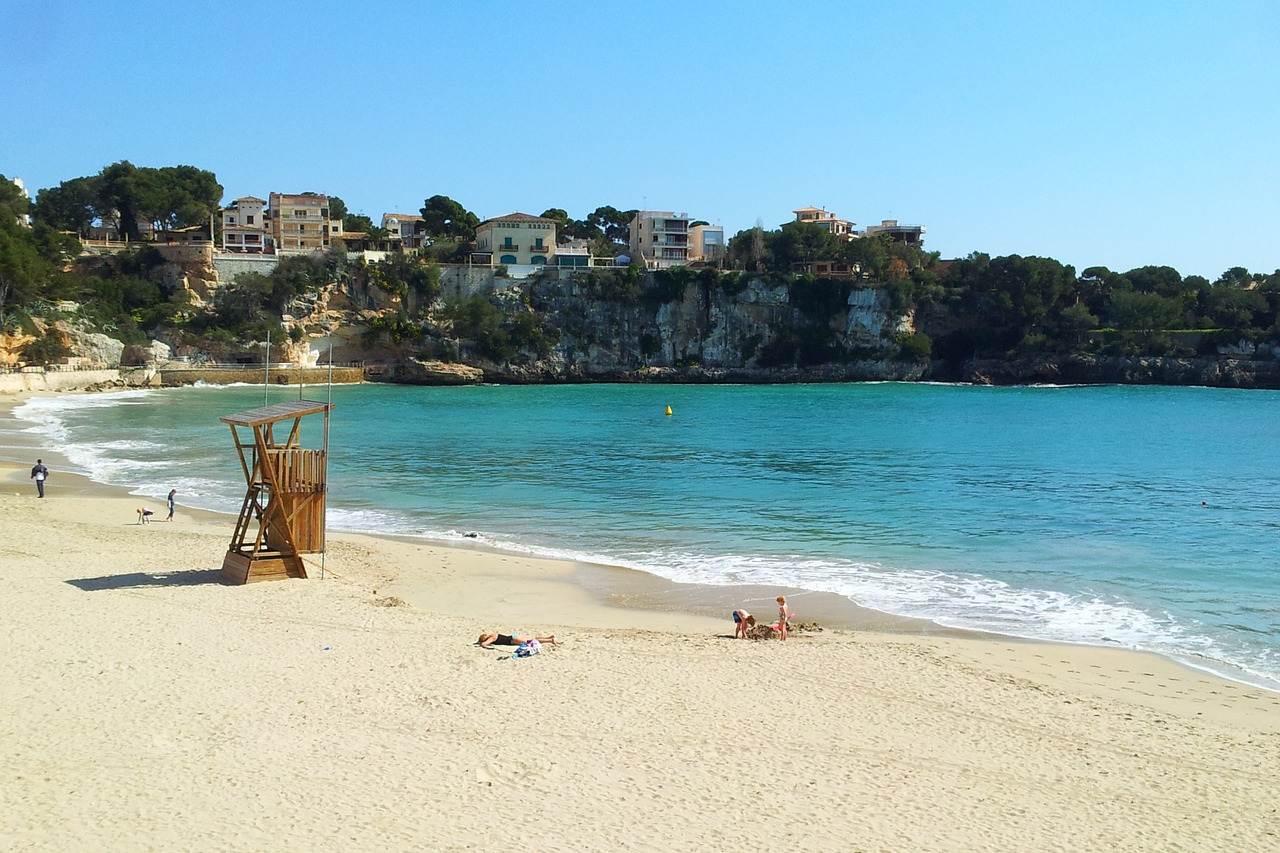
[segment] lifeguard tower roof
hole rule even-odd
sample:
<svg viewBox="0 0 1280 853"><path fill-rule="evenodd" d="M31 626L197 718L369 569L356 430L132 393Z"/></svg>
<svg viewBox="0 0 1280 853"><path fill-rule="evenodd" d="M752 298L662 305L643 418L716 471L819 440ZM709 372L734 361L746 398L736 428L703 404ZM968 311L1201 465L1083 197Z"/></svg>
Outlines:
<svg viewBox="0 0 1280 853"><path fill-rule="evenodd" d="M220 417L221 422L237 426L251 427L328 411L331 409L331 404L316 401L300 400L275 404Z"/></svg>

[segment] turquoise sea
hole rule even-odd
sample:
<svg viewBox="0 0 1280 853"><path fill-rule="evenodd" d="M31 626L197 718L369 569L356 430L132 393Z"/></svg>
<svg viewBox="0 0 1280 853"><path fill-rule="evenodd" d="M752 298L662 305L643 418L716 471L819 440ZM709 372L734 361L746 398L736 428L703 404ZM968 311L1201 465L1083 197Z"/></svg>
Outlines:
<svg viewBox="0 0 1280 853"><path fill-rule="evenodd" d="M1263 686L1280 689L1280 392L1153 387L978 387L888 383L772 386L573 386L425 388L369 385L333 388L331 523L336 527L455 539L470 531L497 547L632 566L680 581L775 583L839 593L877 609L1028 637L1148 649ZM244 492L222 414L263 404L262 387L199 388L31 399L16 413L92 477L160 499L171 486L188 505L235 511ZM271 388L268 400L296 399L297 389Z"/></svg>

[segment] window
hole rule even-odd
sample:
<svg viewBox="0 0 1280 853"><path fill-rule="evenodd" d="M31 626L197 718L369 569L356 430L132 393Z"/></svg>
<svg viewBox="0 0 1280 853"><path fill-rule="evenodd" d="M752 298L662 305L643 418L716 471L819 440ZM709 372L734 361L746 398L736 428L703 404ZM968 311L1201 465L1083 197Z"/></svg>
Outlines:
<svg viewBox="0 0 1280 853"><path fill-rule="evenodd" d="M508 248L512 247L513 243L512 237L508 236L504 238L503 247Z"/></svg>
<svg viewBox="0 0 1280 853"><path fill-rule="evenodd" d="M298 230L300 234L305 233L306 229L306 228L305 224L298 224Z"/></svg>
<svg viewBox="0 0 1280 853"><path fill-rule="evenodd" d="M226 225L236 225L236 217L233 215L228 215Z"/></svg>
<svg viewBox="0 0 1280 853"><path fill-rule="evenodd" d="M255 224L255 215L246 215L246 224L251 225Z"/></svg>
<svg viewBox="0 0 1280 853"><path fill-rule="evenodd" d="M295 209L294 214L295 218L305 218L307 215L307 211L302 209Z"/></svg>

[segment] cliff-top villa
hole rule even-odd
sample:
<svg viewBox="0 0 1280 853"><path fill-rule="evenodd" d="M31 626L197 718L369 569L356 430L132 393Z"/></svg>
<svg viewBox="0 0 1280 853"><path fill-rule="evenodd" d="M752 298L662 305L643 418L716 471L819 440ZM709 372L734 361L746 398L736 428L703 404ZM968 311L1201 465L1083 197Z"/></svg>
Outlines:
<svg viewBox="0 0 1280 853"><path fill-rule="evenodd" d="M417 249L422 247L426 241L424 220L422 216L418 214L392 213L388 212L383 214L380 227L387 231L392 238L400 241L402 247L406 249Z"/></svg>
<svg viewBox="0 0 1280 853"><path fill-rule="evenodd" d="M475 245L472 257L474 262L523 266L537 266L555 262L556 247L556 224L554 220L519 212L514 212L503 216L495 217L482 222L476 227Z"/></svg>
<svg viewBox="0 0 1280 853"><path fill-rule="evenodd" d="M245 196L236 199L222 211L222 236L221 249L225 251L249 253L265 253L271 244L271 233L266 221L266 200L252 196Z"/></svg>
<svg viewBox="0 0 1280 853"><path fill-rule="evenodd" d="M897 220L884 220L878 225L868 225L863 233L867 236L874 236L878 234L887 234L893 241L918 246L922 243L926 228L921 225L900 225Z"/></svg>
<svg viewBox="0 0 1280 853"><path fill-rule="evenodd" d="M641 260L648 269L662 269L686 265L689 260L688 244L690 219L687 214L668 211L643 210L636 213L629 226L629 238L632 260Z"/></svg>
<svg viewBox="0 0 1280 853"><path fill-rule="evenodd" d="M816 207L804 207L793 210L795 221L819 226L834 236L848 240L857 236L854 222L840 217L824 208Z"/></svg>
<svg viewBox="0 0 1280 853"><path fill-rule="evenodd" d="M327 195L307 193L294 195L272 192L269 197L268 215L273 243L278 254L297 254L324 250L329 248L331 237L342 234L342 221L330 219Z"/></svg>

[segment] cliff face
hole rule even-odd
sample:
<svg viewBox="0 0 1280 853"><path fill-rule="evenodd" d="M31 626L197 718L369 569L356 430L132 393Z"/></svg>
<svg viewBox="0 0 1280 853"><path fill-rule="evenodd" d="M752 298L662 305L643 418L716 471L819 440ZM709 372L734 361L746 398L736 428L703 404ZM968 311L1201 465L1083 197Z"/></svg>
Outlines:
<svg viewBox="0 0 1280 853"><path fill-rule="evenodd" d="M919 379L926 365L897 359L896 335L914 331L910 316L895 318L882 288L835 286L812 306L795 298L794 285L772 283L758 278L737 282L731 289L698 281L665 291L648 276L635 290L621 294L585 275L569 277L545 276L499 290L497 300L510 311L533 311L555 342L545 354L524 353L498 363L462 341L462 358L483 368L488 380L523 382L604 380L621 381L802 381L806 379ZM796 355L796 342L801 338L823 341L823 351Z"/></svg>

